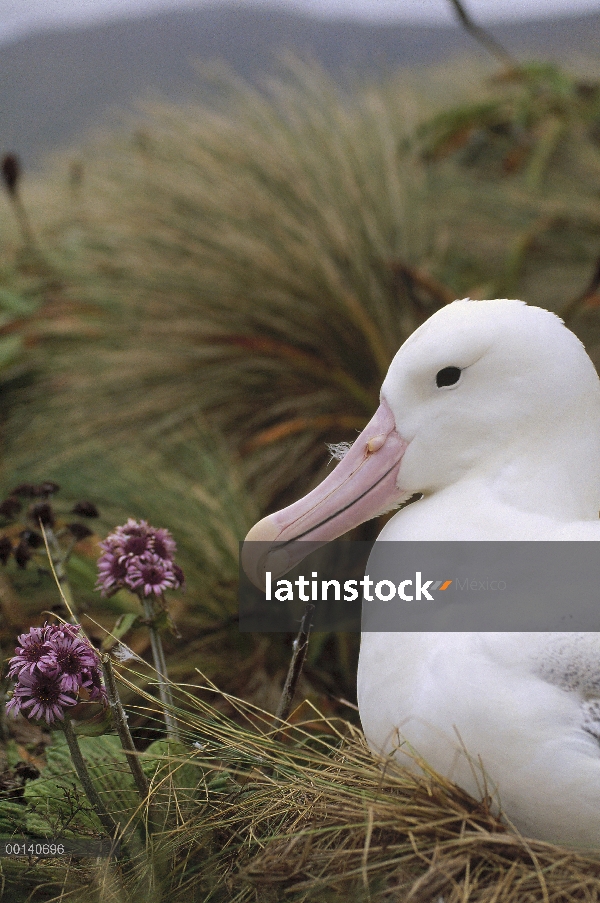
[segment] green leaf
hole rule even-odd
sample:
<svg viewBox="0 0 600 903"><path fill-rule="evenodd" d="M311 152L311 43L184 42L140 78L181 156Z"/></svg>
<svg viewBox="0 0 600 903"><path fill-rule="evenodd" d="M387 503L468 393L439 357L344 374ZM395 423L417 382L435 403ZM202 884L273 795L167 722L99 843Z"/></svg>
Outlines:
<svg viewBox="0 0 600 903"><path fill-rule="evenodd" d="M6 742L5 751L8 767L14 768L18 763L22 761L17 742L13 739L10 739Z"/></svg>
<svg viewBox="0 0 600 903"><path fill-rule="evenodd" d="M165 630L171 627L171 624L168 613L165 609L160 609L156 614L153 619L153 623L156 630L160 631Z"/></svg>
<svg viewBox="0 0 600 903"><path fill-rule="evenodd" d="M55 733L53 743L47 751L47 766L39 778L25 785L24 797L28 805L26 826L28 835L37 836L49 836L60 833L64 836L75 836L92 831L101 831L101 826L87 799L74 769L64 736ZM115 821L125 826L138 807L140 802L118 738L110 734L100 737L83 737L79 740L82 753L94 785Z"/></svg>
<svg viewBox="0 0 600 903"><path fill-rule="evenodd" d="M95 716L89 719L81 721L73 721L74 730L77 736L95 737L105 735L112 727L112 720L109 709L105 708Z"/></svg>
<svg viewBox="0 0 600 903"><path fill-rule="evenodd" d="M119 617L112 630L111 634L106 636L102 642L101 647L101 652L109 652L126 634L136 623L141 615L131 612L123 614Z"/></svg>
<svg viewBox="0 0 600 903"><path fill-rule="evenodd" d="M0 369L8 366L14 363L19 356L23 349L23 340L21 336L17 335L8 335L0 338Z"/></svg>
<svg viewBox="0 0 600 903"><path fill-rule="evenodd" d="M10 835L25 831L27 810L24 805L7 800L0 800L0 836Z"/></svg>

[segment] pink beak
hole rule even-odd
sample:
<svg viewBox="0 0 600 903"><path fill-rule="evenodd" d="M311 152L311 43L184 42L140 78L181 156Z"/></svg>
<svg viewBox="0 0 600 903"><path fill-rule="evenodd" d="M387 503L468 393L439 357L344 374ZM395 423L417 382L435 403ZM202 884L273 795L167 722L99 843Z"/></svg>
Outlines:
<svg viewBox="0 0 600 903"><path fill-rule="evenodd" d="M249 579L259 587L264 588L264 573L267 569L279 577L317 547L337 538L354 527L389 509L402 500L405 494L397 485L398 472L407 444L396 431L394 417L386 401L382 400L378 410L341 461L324 481L306 496L288 507L268 516L255 525L246 536L242 553L242 564ZM276 544L268 562L269 544ZM295 540L307 541L304 549Z"/></svg>

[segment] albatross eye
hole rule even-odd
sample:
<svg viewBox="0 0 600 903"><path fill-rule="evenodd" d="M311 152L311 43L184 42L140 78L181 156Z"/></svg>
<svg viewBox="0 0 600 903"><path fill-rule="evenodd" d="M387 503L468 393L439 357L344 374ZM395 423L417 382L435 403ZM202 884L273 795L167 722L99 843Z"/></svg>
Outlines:
<svg viewBox="0 0 600 903"><path fill-rule="evenodd" d="M446 367L439 371L436 376L436 384L439 388L456 384L460 378L461 374L461 369L457 367L451 366L450 367Z"/></svg>

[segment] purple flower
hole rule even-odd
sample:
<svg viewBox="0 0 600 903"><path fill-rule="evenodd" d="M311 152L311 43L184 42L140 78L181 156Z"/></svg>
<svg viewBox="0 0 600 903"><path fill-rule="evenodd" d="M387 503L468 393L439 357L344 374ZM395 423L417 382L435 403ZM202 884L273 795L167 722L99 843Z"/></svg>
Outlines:
<svg viewBox="0 0 600 903"><path fill-rule="evenodd" d="M88 670L97 666L97 655L88 643L77 637L70 636L67 632L57 632L49 636L48 641L49 651L41 659L39 663L39 670L45 673L53 673L57 671L60 675L63 689L68 692L76 693L82 684L82 675Z"/></svg>
<svg viewBox="0 0 600 903"><path fill-rule="evenodd" d="M98 563L98 577L96 588L100 590L103 596L111 595L124 586L146 596L153 594L160 595L167 589L176 589L184 584L183 571L172 561L176 551L176 543L168 530L151 526L144 520L139 522L130 518L125 525L117 527L100 545L103 551Z"/></svg>
<svg viewBox="0 0 600 903"><path fill-rule="evenodd" d="M21 672L12 698L7 704L7 710L15 716L22 710L29 718L43 719L50 724L56 719L63 720L64 716L63 708L76 704L76 699L65 691L63 687L60 674L56 672L49 673L37 671L33 673Z"/></svg>
<svg viewBox="0 0 600 903"><path fill-rule="evenodd" d="M121 558L138 557L143 555L148 551L150 551L150 536L133 535L125 537L121 549Z"/></svg>
<svg viewBox="0 0 600 903"><path fill-rule="evenodd" d="M49 723L64 717L63 707L75 705L82 689L86 699L105 702L106 696L101 680L98 653L81 633L79 625L66 624L52 625L45 624L42 628L31 628L29 632L20 636L16 654L11 660L8 673L16 682L12 698L7 704L7 710L16 716L21 711L30 718L44 719Z"/></svg>
<svg viewBox="0 0 600 903"><path fill-rule="evenodd" d="M152 546L154 553L165 559L173 559L176 552L176 544L172 536L169 531L163 528L149 528L153 531L152 536Z"/></svg>
<svg viewBox="0 0 600 903"><path fill-rule="evenodd" d="M116 528L116 532L120 531L123 535L132 536L145 536L149 528L149 526L145 520L138 522L131 518L129 518L126 524Z"/></svg>
<svg viewBox="0 0 600 903"><path fill-rule="evenodd" d="M56 636L60 635L67 636L74 638L81 638L81 628L79 624L63 623L55 625L46 625L46 629L50 632L52 636Z"/></svg>
<svg viewBox="0 0 600 903"><path fill-rule="evenodd" d="M145 555L130 562L128 569L127 583L130 588L135 590L140 589L145 596L153 595L162 595L166 589L176 588L177 582L171 562L164 559L153 553L146 553Z"/></svg>
<svg viewBox="0 0 600 903"><path fill-rule="evenodd" d="M82 673L81 686L88 692L90 701L97 701L105 703L107 699L106 693L98 667L92 667Z"/></svg>
<svg viewBox="0 0 600 903"><path fill-rule="evenodd" d="M176 582L176 588L181 588L185 591L185 577L183 571L177 564L173 563L173 571Z"/></svg>
<svg viewBox="0 0 600 903"><path fill-rule="evenodd" d="M98 561L98 576L96 588L101 590L101 592L104 597L112 595L120 588L125 585L125 581L127 576L127 561L119 559L113 552L105 551Z"/></svg>
<svg viewBox="0 0 600 903"><path fill-rule="evenodd" d="M33 672L36 666L49 651L50 647L47 641L47 626L41 628L33 627L30 631L19 636L18 641L20 645L15 648L15 656L11 659L8 676L13 677L22 673Z"/></svg>

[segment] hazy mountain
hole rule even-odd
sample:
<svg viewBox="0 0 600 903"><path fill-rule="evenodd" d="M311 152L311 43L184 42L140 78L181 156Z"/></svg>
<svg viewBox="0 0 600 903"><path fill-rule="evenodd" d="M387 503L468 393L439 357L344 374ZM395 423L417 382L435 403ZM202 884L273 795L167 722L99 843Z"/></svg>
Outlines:
<svg viewBox="0 0 600 903"><path fill-rule="evenodd" d="M166 13L74 30L40 33L0 46L0 149L18 151L30 165L47 151L70 142L114 107L126 108L135 98L153 91L177 100L190 94L195 80L193 61L225 60L238 74L254 80L273 67L277 52L287 50L314 58L333 73L435 62L463 52L479 53L478 47L460 28L326 21L262 9L255 10L217 7ZM494 26L493 33L515 53L530 51L542 56L556 56L573 51L597 53L600 46L600 14L563 19Z"/></svg>

